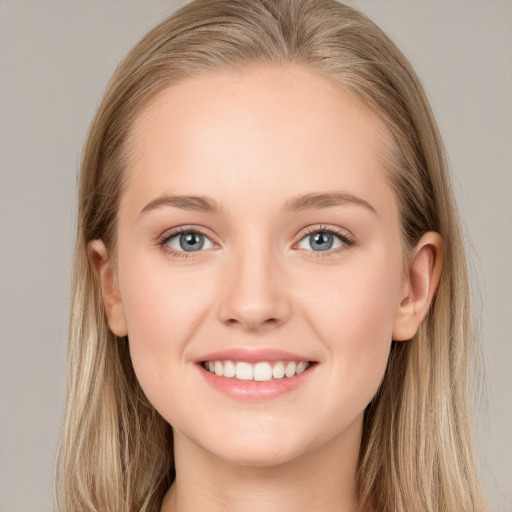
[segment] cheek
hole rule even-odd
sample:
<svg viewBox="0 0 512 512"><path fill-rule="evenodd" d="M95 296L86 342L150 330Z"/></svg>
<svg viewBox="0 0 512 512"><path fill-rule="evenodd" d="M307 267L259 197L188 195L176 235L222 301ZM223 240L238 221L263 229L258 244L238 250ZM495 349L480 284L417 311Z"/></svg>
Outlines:
<svg viewBox="0 0 512 512"><path fill-rule="evenodd" d="M351 266L336 272L321 277L317 275L311 278L311 289L316 289L317 293L309 294L303 293L303 300L308 301L305 309L314 312L316 319L315 324L325 333L323 337L327 339L338 338L342 345L344 339L349 344L351 339L357 338L363 343L371 343L383 336L390 337L394 318L397 310L399 293L401 284L400 271L397 265L388 265L383 261L372 265Z"/></svg>
<svg viewBox="0 0 512 512"><path fill-rule="evenodd" d="M177 363L182 362L187 344L193 336L196 328L201 324L206 313L207 300L210 294L204 284L210 282L201 272L185 272L175 269L171 272L167 261L155 262L156 258L138 257L134 255L125 259L124 269L137 269L136 273L127 270L123 275L121 266L119 270L123 305L127 323L131 356L138 377L142 384L146 381L157 382L162 381L169 369L165 365L170 361Z"/></svg>
<svg viewBox="0 0 512 512"><path fill-rule="evenodd" d="M398 300L401 283L400 267L395 262L383 259L372 265L353 266L320 282L316 278L315 283L316 288L323 283L325 293L317 294L303 303L303 311L324 343L328 355L335 370L332 375L343 387L343 393L351 393L355 401L367 404L375 394L385 372L391 344L393 325L398 305Z"/></svg>

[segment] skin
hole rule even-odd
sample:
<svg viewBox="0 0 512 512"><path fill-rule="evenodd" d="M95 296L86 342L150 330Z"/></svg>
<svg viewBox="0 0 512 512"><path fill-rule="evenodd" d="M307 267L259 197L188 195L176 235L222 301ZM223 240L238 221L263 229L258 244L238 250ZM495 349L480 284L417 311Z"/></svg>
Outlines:
<svg viewBox="0 0 512 512"><path fill-rule="evenodd" d="M143 390L158 411L174 427L177 479L164 500L162 511L201 510L219 511L356 510L355 478L364 410L375 394L384 375L391 341L411 339L425 315L440 277L441 241L436 233L426 233L414 250L405 273L397 204L381 158L381 142L387 134L377 117L335 86L298 65L250 66L238 74L219 71L171 86L153 99L136 121L132 134L132 158L126 171L128 180L120 201L116 263L100 240L90 243L90 255L100 279L110 329L120 337L128 334L133 365ZM202 377L194 361L205 354L235 347L282 349L306 356L318 364L300 387L282 396L255 402L236 400L214 389ZM295 195L337 191L367 202L348 201L327 207L283 212L283 206ZM178 258L179 237L159 246L164 234L179 226L200 228L207 234L204 249ZM164 195L208 196L222 205L222 212L191 211L167 204L146 207ZM351 245L335 237L335 249L314 251L306 230L336 230L353 241Z"/></svg>

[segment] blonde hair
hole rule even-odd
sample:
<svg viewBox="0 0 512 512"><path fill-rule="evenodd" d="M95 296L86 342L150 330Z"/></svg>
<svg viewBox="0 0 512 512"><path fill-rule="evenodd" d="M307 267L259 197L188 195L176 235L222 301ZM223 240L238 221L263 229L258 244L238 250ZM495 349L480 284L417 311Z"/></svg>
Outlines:
<svg viewBox="0 0 512 512"><path fill-rule="evenodd" d="M116 220L132 123L149 100L172 83L215 69L239 69L248 63L298 63L338 84L376 113L391 136L386 162L399 205L404 247L410 249L427 230L440 233L445 244L442 279L427 317L412 340L393 344L386 373L378 392L365 412L359 469L357 479L361 510L408 512L421 511L483 512L486 507L476 472L470 401L472 364L479 352L471 327L468 277L462 237L442 143L436 123L419 80L404 56L377 26L358 11L332 0L196 0L185 6L146 35L127 56L114 75L90 129L82 161L77 239L74 260L69 348L68 399L56 470L56 501L65 511L98 512L157 512L174 476L171 428L147 400L138 383L131 364L127 339L117 339L108 329L98 284L87 254L87 243L100 238L111 251L116 244Z"/></svg>

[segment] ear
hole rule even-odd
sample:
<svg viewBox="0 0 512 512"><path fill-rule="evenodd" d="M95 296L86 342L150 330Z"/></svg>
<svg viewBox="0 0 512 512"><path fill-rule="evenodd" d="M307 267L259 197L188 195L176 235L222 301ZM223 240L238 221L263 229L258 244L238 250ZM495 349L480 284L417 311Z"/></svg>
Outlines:
<svg viewBox="0 0 512 512"><path fill-rule="evenodd" d="M127 335L127 326L122 303L114 273L112 261L102 240L95 240L88 243L88 254L101 288L102 297L110 330L117 336L122 337Z"/></svg>
<svg viewBox="0 0 512 512"><path fill-rule="evenodd" d="M415 335L427 313L440 279L442 266L443 248L441 236L435 232L428 232L422 236L414 250L410 264L408 273L405 277L393 328L393 340L398 341L409 340Z"/></svg>

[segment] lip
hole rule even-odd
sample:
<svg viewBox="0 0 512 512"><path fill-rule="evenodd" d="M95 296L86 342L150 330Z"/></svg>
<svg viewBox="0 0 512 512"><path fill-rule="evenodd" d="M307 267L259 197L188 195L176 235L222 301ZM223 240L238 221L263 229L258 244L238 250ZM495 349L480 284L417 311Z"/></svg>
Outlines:
<svg viewBox="0 0 512 512"><path fill-rule="evenodd" d="M317 362L308 357L291 352L271 349L259 349L236 348L209 353L195 360L195 365L201 375L210 386L227 396L240 401L256 402L268 400L282 396L293 391L307 383L313 375L317 366ZM304 372L289 378L274 379L267 381L245 381L216 375L208 371L202 366L202 362L223 360L242 361L253 363L264 361L268 362L287 361L306 361L312 363Z"/></svg>
<svg viewBox="0 0 512 512"><path fill-rule="evenodd" d="M309 357L295 353L287 351L272 349L250 349L243 347L239 348L235 348L209 353L194 360L195 363L200 363L206 361L226 360L239 361L243 361L251 363L255 363L263 361L269 362L286 361L303 361L316 362Z"/></svg>

